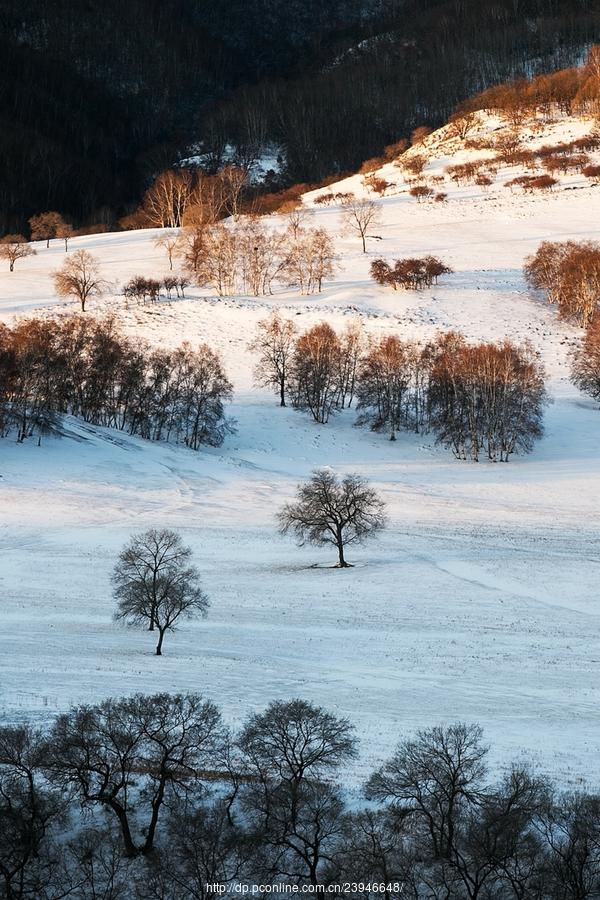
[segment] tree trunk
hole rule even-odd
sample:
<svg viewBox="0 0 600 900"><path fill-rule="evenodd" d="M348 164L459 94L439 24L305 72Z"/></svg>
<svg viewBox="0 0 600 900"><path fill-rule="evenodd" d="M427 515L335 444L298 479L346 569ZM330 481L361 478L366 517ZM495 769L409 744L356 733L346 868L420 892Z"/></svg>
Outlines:
<svg viewBox="0 0 600 900"><path fill-rule="evenodd" d="M337 543L339 558L339 568L345 568L350 566L346 561L344 555L344 547L342 537L341 529L338 528L337 537Z"/></svg>
<svg viewBox="0 0 600 900"><path fill-rule="evenodd" d="M284 379L281 379L280 384L280 404L281 408L286 406L285 397L285 383Z"/></svg>
<svg viewBox="0 0 600 900"><path fill-rule="evenodd" d="M142 854L146 855L152 852L154 845L154 839L158 822L159 813L163 802L166 782L166 776L164 771L161 771L161 776L157 792L152 801L152 811L151 820L147 831L147 835L142 850Z"/></svg>
<svg viewBox="0 0 600 900"><path fill-rule="evenodd" d="M156 655L162 655L162 647L165 631L165 629L159 629L159 638L158 643L156 649Z"/></svg>
<svg viewBox="0 0 600 900"><path fill-rule="evenodd" d="M120 822L124 846L125 853L127 857L134 857L139 854L139 850L134 844L126 812L121 804L114 800L109 800L108 805L112 808Z"/></svg>
<svg viewBox="0 0 600 900"><path fill-rule="evenodd" d="M361 233L363 252L364 253L366 253L366 237L365 233Z"/></svg>

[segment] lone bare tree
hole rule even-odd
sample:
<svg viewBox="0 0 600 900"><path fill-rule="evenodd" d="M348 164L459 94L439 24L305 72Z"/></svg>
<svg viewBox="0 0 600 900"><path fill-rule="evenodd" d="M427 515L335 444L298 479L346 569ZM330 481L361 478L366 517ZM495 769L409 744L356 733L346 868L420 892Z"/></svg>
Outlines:
<svg viewBox="0 0 600 900"><path fill-rule="evenodd" d="M259 352L259 358L254 371L255 380L260 385L272 387L278 392L281 408L286 406L285 400L289 366L295 348L296 330L294 323L290 320L282 319L276 310L269 318L259 321L255 338L250 345L250 349Z"/></svg>
<svg viewBox="0 0 600 900"><path fill-rule="evenodd" d="M184 545L180 535L168 529L151 529L143 533L135 535L120 554L113 573L114 594L119 603L115 618L138 624L147 624L148 630L160 632L155 655L161 655L165 632L174 630L178 619L205 615L210 602L200 587L198 570L190 562L192 550Z"/></svg>
<svg viewBox="0 0 600 900"><path fill-rule="evenodd" d="M70 222L66 221L59 217L56 228L56 237L64 241L65 252L68 252L68 244L71 238L75 236L75 232L73 226Z"/></svg>
<svg viewBox="0 0 600 900"><path fill-rule="evenodd" d="M281 534L293 533L301 546L307 543L320 546L331 544L337 548L339 560L338 568L349 568L344 552L346 545L362 542L385 527L386 521L383 502L365 480L356 475L347 475L341 481L329 470L317 470L307 483L298 486L296 502L286 504L278 515Z"/></svg>
<svg viewBox="0 0 600 900"><path fill-rule="evenodd" d="M173 271L173 260L181 245L181 239L179 235L176 231L168 231L158 237L154 242L154 246L165 251L169 262L170 270Z"/></svg>
<svg viewBox="0 0 600 900"><path fill-rule="evenodd" d="M4 236L0 241L0 257L8 260L10 273L14 271L14 265L17 259L24 258L31 255L35 255L36 251L28 244L25 237L20 234L12 234Z"/></svg>
<svg viewBox="0 0 600 900"><path fill-rule="evenodd" d="M77 298L81 305L81 312L85 311L86 303L90 296L102 294L106 283L101 278L97 259L86 250L79 250L69 259L65 261L61 268L53 273L56 294L63 297L71 296Z"/></svg>
<svg viewBox="0 0 600 900"><path fill-rule="evenodd" d="M355 233L360 236L362 243L363 253L366 253L366 241L368 229L373 226L381 223L381 212L379 204L372 200L368 199L357 198L353 196L348 201L343 204L342 220L345 231L351 233Z"/></svg>

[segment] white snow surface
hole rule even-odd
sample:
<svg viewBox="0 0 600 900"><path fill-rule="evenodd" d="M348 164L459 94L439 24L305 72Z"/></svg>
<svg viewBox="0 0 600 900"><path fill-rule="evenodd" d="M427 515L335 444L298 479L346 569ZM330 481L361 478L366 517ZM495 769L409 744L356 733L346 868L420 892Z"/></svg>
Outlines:
<svg viewBox="0 0 600 900"><path fill-rule="evenodd" d="M600 239L600 191L580 176L563 177L559 189L540 197L513 193L502 184L520 170L503 170L489 191L447 183L448 204L416 203L408 194L399 169L390 164L381 172L398 185L381 202L384 220L363 256L357 239L340 234L340 209L335 206L315 210L315 222L335 234L340 260L337 276L314 298L281 289L271 298L218 299L195 287L185 299L126 309L118 288L134 274L166 275L167 259L153 244L157 232L143 231L74 238L70 252L82 247L97 255L113 292L90 304L89 316L116 310L128 332L165 345L205 341L221 353L236 393L229 412L238 427L220 449L186 450L67 420L67 436L17 445L11 438L0 442L1 551L0 706L4 720L43 720L73 704L140 691L201 691L218 703L233 726L275 698L304 697L353 720L361 737L361 753L350 774L356 785L415 728L459 720L480 722L499 766L524 757L565 784L600 784L600 551L600 410L569 382L568 354L581 332L559 321L553 309L529 294L522 276L523 260L542 240ZM327 426L316 425L304 413L278 407L275 397L252 383L253 354L246 348L258 321L273 307L292 317L301 330L325 319L337 328L360 316L369 332L426 338L456 328L473 340L530 339L544 360L553 402L546 412L546 434L531 453L504 464L458 462L429 436L400 435L396 443L354 426L354 409L335 415ZM176 527L191 545L212 605L207 620L185 624L166 639L164 657L155 658L151 634L114 624L110 577L116 555L131 533L152 526ZM390 524L381 539L349 553L354 569L333 569L334 552L297 546L277 534L275 512L300 482L321 465L368 477L387 502ZM59 242L0 274L0 317L8 322L25 313L61 314L72 308L53 294L51 274L65 256ZM437 254L456 271L431 291L404 293L378 287L368 277L372 258ZM429 172L476 154L443 144L444 133L428 139ZM546 144L590 132L592 123L568 119L531 138ZM364 191L360 175L332 189Z"/></svg>

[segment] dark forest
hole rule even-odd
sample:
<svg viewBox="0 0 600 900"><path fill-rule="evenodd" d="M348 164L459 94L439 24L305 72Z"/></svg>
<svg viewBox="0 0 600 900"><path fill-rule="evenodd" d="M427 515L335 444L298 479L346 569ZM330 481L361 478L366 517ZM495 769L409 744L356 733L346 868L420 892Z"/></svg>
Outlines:
<svg viewBox="0 0 600 900"><path fill-rule="evenodd" d="M512 78L576 64L600 33L600 4L594 0L499 0L486 4L469 0L236 0L227 3L204 0L104 0L101 4L76 0L2 0L0 14L0 231L25 230L28 217L44 209L58 209L79 227L98 224L110 227L134 208L153 177L200 146L216 170L227 145L235 147L239 158L246 163L269 145L279 148L284 165L270 189L301 181L315 181L352 168L420 125L440 125L457 104L477 91Z"/></svg>

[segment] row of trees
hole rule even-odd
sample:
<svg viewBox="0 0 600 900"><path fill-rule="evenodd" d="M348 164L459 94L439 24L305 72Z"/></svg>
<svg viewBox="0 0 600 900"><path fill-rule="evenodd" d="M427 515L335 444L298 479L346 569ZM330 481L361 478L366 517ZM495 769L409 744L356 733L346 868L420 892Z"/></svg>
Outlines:
<svg viewBox="0 0 600 900"><path fill-rule="evenodd" d="M140 276L133 276L123 287L123 295L127 300L132 299L139 303L156 302L160 299L160 293L163 288L169 300L174 290L177 297L185 297L185 289L190 285L190 279L184 275L177 275L173 274L165 276L162 280Z"/></svg>
<svg viewBox="0 0 600 900"><path fill-rule="evenodd" d="M64 219L58 212L50 211L30 217L29 222L32 241L45 241L48 249L51 240L58 239L63 240L65 252L68 252L69 240L78 234L88 233L84 231L76 232L72 224ZM0 258L8 260L10 272L14 271L14 266L17 260L36 254L36 250L31 246L24 235L20 234L8 234L0 239Z"/></svg>
<svg viewBox="0 0 600 900"><path fill-rule="evenodd" d="M31 319L0 327L0 435L16 433L20 442L37 432L59 427L63 414L73 414L92 424L112 427L152 440L177 441L197 450L202 444L219 445L230 427L224 414L224 404L231 397L232 389L217 354L206 345L193 348L188 342L175 349L154 349L138 340L134 342L125 337L112 318L90 320L82 316L71 315L53 319Z"/></svg>
<svg viewBox="0 0 600 900"><path fill-rule="evenodd" d="M491 776L482 728L461 723L425 728L401 739L391 757L367 779L362 799L347 803L347 768L359 751L356 732L349 720L302 699L271 702L264 710L252 713L235 733L226 727L217 705L199 694L163 694L129 696L75 707L41 728L23 724L0 727L0 889L7 900L98 900L207 900L213 893L249 892L259 883L274 892L285 889L328 891L345 884L352 900L446 897L455 900L588 900L600 889L600 798L583 790L566 794L522 763L512 764L500 778Z"/></svg>
<svg viewBox="0 0 600 900"><path fill-rule="evenodd" d="M576 242L572 241L560 242L543 241L535 254L526 260L524 271L525 278L530 287L544 292L549 302L556 304L561 316L583 326L588 325L596 313L600 300L600 244L592 241Z"/></svg>
<svg viewBox="0 0 600 900"><path fill-rule="evenodd" d="M478 460L483 452L492 460L506 461L513 452L529 452L535 440L542 435L542 413L547 399L542 368L530 345L517 346L509 342L470 345L461 334L449 333L424 346L392 335L367 341L360 325L353 324L340 336L326 323L320 323L298 336L294 323L275 314L260 323L251 347L259 356L255 371L256 383L276 389L282 407L288 398L295 408L308 410L316 422L327 423L332 413L356 402L359 424L367 424L375 431L386 431L393 441L401 428L418 432L432 429L440 442L452 449L457 458Z"/></svg>
<svg viewBox="0 0 600 900"><path fill-rule="evenodd" d="M419 432L433 429L439 441L450 447L458 458L478 460L483 451L493 460L506 460L515 451L527 452L542 432L542 414L546 398L543 371L530 347L510 343L469 345L461 334L449 333L424 346L392 336L366 341L361 325L353 322L340 336L325 322L298 336L294 323L275 314L261 323L251 346L259 355L255 371L256 382L276 389L282 406L289 400L295 408L309 411L316 422L325 424L336 410L356 404L359 413L358 424L367 424L375 431L387 431L393 441L401 428ZM232 391L217 355L204 344L196 350L186 343L174 350L154 348L127 340L113 319L88 320L73 314L56 319L28 319L0 329L0 435L16 432L18 440L56 427L67 412L93 424L117 428L149 439L181 442L197 450L201 444L219 445L230 428L223 409Z"/></svg>

